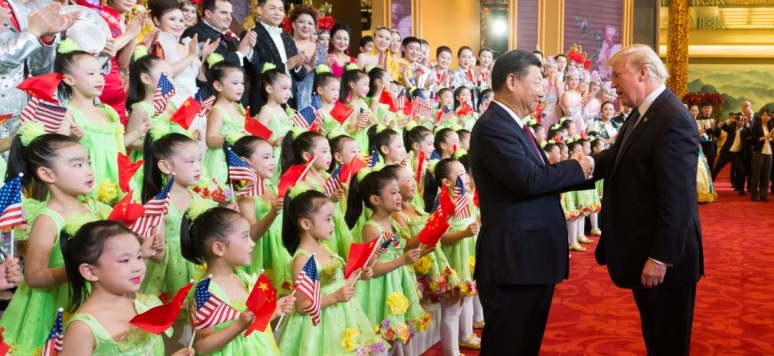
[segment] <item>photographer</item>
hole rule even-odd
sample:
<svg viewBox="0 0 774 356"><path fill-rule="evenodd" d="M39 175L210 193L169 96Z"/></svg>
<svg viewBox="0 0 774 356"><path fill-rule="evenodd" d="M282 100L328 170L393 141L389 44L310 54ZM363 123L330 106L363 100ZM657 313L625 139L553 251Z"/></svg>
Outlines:
<svg viewBox="0 0 774 356"><path fill-rule="evenodd" d="M721 149L718 160L712 172L712 178L715 182L719 172L730 162L732 165L732 170L733 178L732 183L735 190L742 196L746 195L744 188L745 179L746 175L745 170L743 153L744 144L745 140L750 136L750 126L749 119L738 113L722 125L721 129L727 132L727 138Z"/></svg>

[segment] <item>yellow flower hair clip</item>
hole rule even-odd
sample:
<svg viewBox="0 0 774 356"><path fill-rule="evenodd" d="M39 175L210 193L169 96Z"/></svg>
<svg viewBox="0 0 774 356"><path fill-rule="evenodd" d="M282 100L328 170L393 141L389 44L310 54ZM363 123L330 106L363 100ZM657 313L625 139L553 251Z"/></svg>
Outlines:
<svg viewBox="0 0 774 356"><path fill-rule="evenodd" d="M316 67L315 71L317 74L330 73L332 72L330 67L329 66L324 64L321 64Z"/></svg>
<svg viewBox="0 0 774 356"><path fill-rule="evenodd" d="M137 45L135 49L133 56L133 59L135 62L149 55L149 53L147 47L143 45Z"/></svg>
<svg viewBox="0 0 774 356"><path fill-rule="evenodd" d="M45 128L43 124L37 121L28 121L23 124L19 128L18 132L21 142L23 146L28 146L30 142L36 138L45 134Z"/></svg>
<svg viewBox="0 0 774 356"><path fill-rule="evenodd" d="M218 63L223 61L224 57L220 54L216 53L211 53L207 58L207 64L211 67Z"/></svg>
<svg viewBox="0 0 774 356"><path fill-rule="evenodd" d="M266 64L265 62L262 68L261 73L262 74L270 70L273 70L277 68L277 66L272 63L267 62Z"/></svg>
<svg viewBox="0 0 774 356"><path fill-rule="evenodd" d="M67 54L71 53L75 51L80 51L81 49L79 45L76 42L69 38L66 39L62 41L60 41L57 48L57 52L61 54Z"/></svg>
<svg viewBox="0 0 774 356"><path fill-rule="evenodd" d="M304 182L300 182L300 183L295 185L288 190L287 196L293 199L300 195L301 194L309 190L309 187Z"/></svg>

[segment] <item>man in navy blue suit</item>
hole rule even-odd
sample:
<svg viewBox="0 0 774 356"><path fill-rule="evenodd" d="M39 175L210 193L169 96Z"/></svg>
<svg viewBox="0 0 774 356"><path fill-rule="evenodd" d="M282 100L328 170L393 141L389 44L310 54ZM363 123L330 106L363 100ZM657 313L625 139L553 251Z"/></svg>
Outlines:
<svg viewBox="0 0 774 356"><path fill-rule="evenodd" d="M560 203L560 193L585 183L592 173L593 161L579 154L564 162L550 164L523 120L536 109L543 95L541 63L531 52L515 50L504 54L496 61L492 73L492 87L495 93L494 101L473 127L470 144L471 168L479 194L482 224L477 243L475 276L486 323L483 331L481 355L538 355L543 336L555 285L568 277L568 243L566 223Z"/></svg>

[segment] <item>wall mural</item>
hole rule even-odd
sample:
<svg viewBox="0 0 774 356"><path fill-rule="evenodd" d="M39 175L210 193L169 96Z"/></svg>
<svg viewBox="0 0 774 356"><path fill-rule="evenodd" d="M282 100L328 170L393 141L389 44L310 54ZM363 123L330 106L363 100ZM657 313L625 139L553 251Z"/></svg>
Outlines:
<svg viewBox="0 0 774 356"><path fill-rule="evenodd" d="M412 36L412 25L411 0L391 0L391 29L397 29L400 33L402 38Z"/></svg>
<svg viewBox="0 0 774 356"><path fill-rule="evenodd" d="M749 100L756 115L764 106L774 111L774 90L770 83L774 82L774 65L723 64L690 64L688 71L688 92L720 93L724 101L722 107L723 113L717 117L725 120L730 112L740 112L742 101Z"/></svg>
<svg viewBox="0 0 774 356"><path fill-rule="evenodd" d="M565 52L575 43L581 46L591 63L591 71L598 70L602 80L609 80L609 73L604 64L611 56L620 50L622 46L621 33L621 28L623 21L623 2L608 1L604 6L600 6L599 2L594 0L578 0L565 3L564 46Z"/></svg>

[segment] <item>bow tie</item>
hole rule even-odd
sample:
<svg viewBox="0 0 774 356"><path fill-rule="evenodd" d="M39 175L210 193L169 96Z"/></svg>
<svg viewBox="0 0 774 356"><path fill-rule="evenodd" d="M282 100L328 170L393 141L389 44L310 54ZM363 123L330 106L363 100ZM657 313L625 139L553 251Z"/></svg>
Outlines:
<svg viewBox="0 0 774 356"><path fill-rule="evenodd" d="M282 35L282 30L280 27L270 26L266 26L266 28L270 34Z"/></svg>

